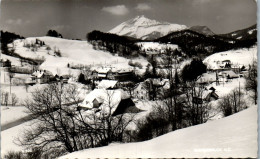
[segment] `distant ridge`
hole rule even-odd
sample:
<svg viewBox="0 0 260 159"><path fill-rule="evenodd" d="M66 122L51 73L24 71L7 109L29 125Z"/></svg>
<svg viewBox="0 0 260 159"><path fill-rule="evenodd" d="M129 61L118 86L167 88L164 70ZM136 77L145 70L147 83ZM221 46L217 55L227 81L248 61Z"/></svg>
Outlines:
<svg viewBox="0 0 260 159"><path fill-rule="evenodd" d="M193 26L189 28L191 29L190 30L200 33L206 35L211 35L209 36L216 35L206 26Z"/></svg>

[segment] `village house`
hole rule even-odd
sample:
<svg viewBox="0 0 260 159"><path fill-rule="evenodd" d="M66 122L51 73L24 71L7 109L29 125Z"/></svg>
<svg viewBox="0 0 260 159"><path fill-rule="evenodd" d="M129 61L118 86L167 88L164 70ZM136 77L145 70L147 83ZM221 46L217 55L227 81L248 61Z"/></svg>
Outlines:
<svg viewBox="0 0 260 159"><path fill-rule="evenodd" d="M92 75L94 79L98 79L100 80L105 79L109 79L113 80L115 79L114 76L116 72L111 68L109 67L102 67L102 68L95 70L92 71Z"/></svg>
<svg viewBox="0 0 260 159"><path fill-rule="evenodd" d="M2 58L0 61L0 67L11 67L11 61L7 60L4 61Z"/></svg>
<svg viewBox="0 0 260 159"><path fill-rule="evenodd" d="M135 106L135 104L127 93L121 89L110 90L102 89L95 89L88 94L87 94L83 102L79 104L80 111L81 110L85 110L86 111L91 110L95 112L96 114L101 112L103 114L115 116L120 114L129 113L137 113L141 111Z"/></svg>
<svg viewBox="0 0 260 159"><path fill-rule="evenodd" d="M224 60L222 61L221 62L220 67L223 68L231 68L231 61L229 60Z"/></svg>
<svg viewBox="0 0 260 159"><path fill-rule="evenodd" d="M216 89L214 87L210 87L212 88L207 89L199 91L200 93L193 97L192 102L196 104L203 104L203 102L210 102L216 100L220 99L219 98L219 97L215 91Z"/></svg>
<svg viewBox="0 0 260 159"><path fill-rule="evenodd" d="M97 79L98 75L98 71L94 70L91 72L91 76L92 75L94 79Z"/></svg>
<svg viewBox="0 0 260 159"><path fill-rule="evenodd" d="M115 79L121 82L126 81L131 81L133 78L133 71L131 70L120 70L119 72L118 70L116 77L115 75Z"/></svg>
<svg viewBox="0 0 260 159"><path fill-rule="evenodd" d="M64 83L68 83L69 79L70 79L70 75L63 75L61 76L60 77L60 81L62 81Z"/></svg>
<svg viewBox="0 0 260 159"><path fill-rule="evenodd" d="M208 102L212 101L220 99L219 98L219 97L215 91L216 89L214 87L210 87L212 88L208 88L210 89L204 93L204 100Z"/></svg>
<svg viewBox="0 0 260 159"><path fill-rule="evenodd" d="M96 76L100 79L107 79L107 75L108 71L112 68L101 68L103 69L99 69L98 72L98 76Z"/></svg>
<svg viewBox="0 0 260 159"><path fill-rule="evenodd" d="M155 91L156 91L156 98L162 98L165 92L165 91L170 89L170 86L169 79L162 79L154 78L150 78L145 81L140 83L135 87L134 92L134 97L141 100L147 100L151 98L150 96L150 92Z"/></svg>
<svg viewBox="0 0 260 159"><path fill-rule="evenodd" d="M118 75L118 71L114 68L112 68L108 71L107 75L107 79L114 80L117 78L114 78Z"/></svg>
<svg viewBox="0 0 260 159"><path fill-rule="evenodd" d="M133 77L133 71L131 70L117 70L114 68L109 67L105 67L103 68L97 69L92 71L92 75L94 79L102 80L105 79L114 80L118 80L120 82L124 81L128 81L132 79Z"/></svg>
<svg viewBox="0 0 260 159"><path fill-rule="evenodd" d="M44 70L38 70L34 72L33 72L31 76L32 82L43 84L41 83L48 83L51 79L52 77L53 79L53 76L51 72Z"/></svg>
<svg viewBox="0 0 260 159"><path fill-rule="evenodd" d="M149 93L147 88L145 87L147 87L144 82L140 82L134 89L133 94L134 97L140 100L148 100L149 98Z"/></svg>
<svg viewBox="0 0 260 159"><path fill-rule="evenodd" d="M211 67L207 69L210 71L218 72L225 71L232 71L238 74L242 72L240 71L245 71L246 69L246 67L242 64L236 63L232 63L232 61L230 60L224 60L220 61L214 61L214 63L211 63Z"/></svg>

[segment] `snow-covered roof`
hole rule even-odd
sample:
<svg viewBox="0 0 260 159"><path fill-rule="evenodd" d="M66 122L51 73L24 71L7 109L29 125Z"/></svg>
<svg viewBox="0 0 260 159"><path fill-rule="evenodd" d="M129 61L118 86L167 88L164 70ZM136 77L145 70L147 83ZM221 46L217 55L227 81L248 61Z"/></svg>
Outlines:
<svg viewBox="0 0 260 159"><path fill-rule="evenodd" d="M32 76L34 76L38 78L41 78L44 72L45 71L38 70L34 72L33 72Z"/></svg>
<svg viewBox="0 0 260 159"><path fill-rule="evenodd" d="M196 82L199 83L200 83L215 82L216 80L216 73L204 73L199 77L198 78Z"/></svg>
<svg viewBox="0 0 260 159"><path fill-rule="evenodd" d="M139 90L137 91L142 90L146 90L146 86L145 82L141 82L139 83L135 86L135 90Z"/></svg>
<svg viewBox="0 0 260 159"><path fill-rule="evenodd" d="M112 69L110 68L101 68L97 70L99 74L100 73L106 73Z"/></svg>
<svg viewBox="0 0 260 159"><path fill-rule="evenodd" d="M149 82L152 81L153 83L153 85L162 86L166 89L169 89L170 85L169 83L169 79L165 79L153 78L148 78L150 79L145 80Z"/></svg>
<svg viewBox="0 0 260 159"><path fill-rule="evenodd" d="M132 72L132 70L130 69L121 69L123 70L119 70L118 73L125 73Z"/></svg>
<svg viewBox="0 0 260 159"><path fill-rule="evenodd" d="M93 102L95 99L103 104L100 105L101 110L104 110L105 112L109 111L110 108L112 113L116 110L116 109L118 105L122 99L126 99L129 98L129 95L121 89L114 90L98 89L94 89L93 91L86 95L85 99L84 100L80 105L82 107L88 108L90 109L94 107L93 104Z"/></svg>
<svg viewBox="0 0 260 159"><path fill-rule="evenodd" d="M52 73L50 71L44 70L36 70L36 71L32 73L32 77L33 76L37 78L40 78L44 75L48 75L52 76Z"/></svg>
<svg viewBox="0 0 260 159"><path fill-rule="evenodd" d="M114 88L115 87L118 81L114 80L103 80L99 83L98 88L100 89L105 88L103 89Z"/></svg>
<svg viewBox="0 0 260 159"><path fill-rule="evenodd" d="M106 77L106 74L98 74L98 77Z"/></svg>
<svg viewBox="0 0 260 159"><path fill-rule="evenodd" d="M227 70L229 71L223 71L219 73L221 74L225 74L227 77L229 75L230 78L235 78L239 76L234 72L231 70Z"/></svg>
<svg viewBox="0 0 260 159"><path fill-rule="evenodd" d="M203 90L202 95L202 99L206 99L209 94L213 92L210 90Z"/></svg>

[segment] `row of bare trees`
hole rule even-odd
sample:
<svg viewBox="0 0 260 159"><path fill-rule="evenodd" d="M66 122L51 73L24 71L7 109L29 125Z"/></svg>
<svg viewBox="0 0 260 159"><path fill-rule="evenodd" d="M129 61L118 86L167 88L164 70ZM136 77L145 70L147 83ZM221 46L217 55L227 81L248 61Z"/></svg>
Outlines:
<svg viewBox="0 0 260 159"><path fill-rule="evenodd" d="M223 97L222 98L219 102L219 107L224 116L228 116L238 112L242 110L247 108L246 103L244 100L244 93L240 90L240 86L239 88L233 90L228 94Z"/></svg>
<svg viewBox="0 0 260 159"><path fill-rule="evenodd" d="M17 96L15 95L17 94L12 93L10 96L9 92L2 91L1 94L1 105L5 105L6 106L10 105L15 106L19 103L19 100Z"/></svg>

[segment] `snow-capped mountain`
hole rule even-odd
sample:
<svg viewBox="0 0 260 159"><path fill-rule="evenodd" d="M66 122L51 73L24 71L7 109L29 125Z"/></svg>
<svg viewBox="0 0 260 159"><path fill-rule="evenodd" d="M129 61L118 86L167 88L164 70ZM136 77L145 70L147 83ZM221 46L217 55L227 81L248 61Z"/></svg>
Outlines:
<svg viewBox="0 0 260 159"><path fill-rule="evenodd" d="M155 39L166 35L170 33L171 32L183 30L188 28L186 27L188 26L176 24L172 24L167 22L157 22L159 21L149 19L142 15L143 16L138 16L134 18L122 23L111 30L108 32L111 33L119 35L128 36L140 39L147 40Z"/></svg>

